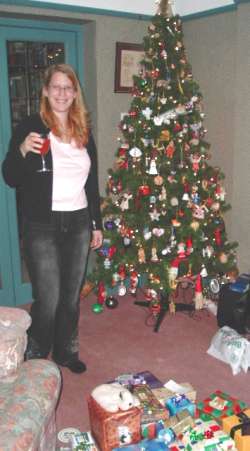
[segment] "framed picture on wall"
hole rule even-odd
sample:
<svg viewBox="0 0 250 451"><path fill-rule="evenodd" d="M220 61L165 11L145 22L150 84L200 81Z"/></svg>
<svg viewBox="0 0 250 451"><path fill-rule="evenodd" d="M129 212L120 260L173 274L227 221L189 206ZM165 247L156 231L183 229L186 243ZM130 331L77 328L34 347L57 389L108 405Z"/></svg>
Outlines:
<svg viewBox="0 0 250 451"><path fill-rule="evenodd" d="M138 75L140 68L140 63L143 58L144 53L142 44L125 43L121 42L117 42L116 45L115 71L115 86L114 90L118 93L130 93L133 86L133 75Z"/></svg>

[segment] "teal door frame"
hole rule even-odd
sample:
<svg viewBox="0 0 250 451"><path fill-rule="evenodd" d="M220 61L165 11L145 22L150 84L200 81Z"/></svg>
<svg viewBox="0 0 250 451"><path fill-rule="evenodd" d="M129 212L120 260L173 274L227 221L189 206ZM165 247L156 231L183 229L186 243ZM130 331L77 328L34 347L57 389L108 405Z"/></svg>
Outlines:
<svg viewBox="0 0 250 451"><path fill-rule="evenodd" d="M8 67L6 42L11 40L49 42L63 42L65 47L65 62L72 65L76 70L83 85L83 28L79 25L53 22L30 20L0 18L0 74L1 78L0 91L0 161L1 163L7 151L9 141L11 134L11 116L8 83ZM0 175L0 209L1 213L0 228L0 305L6 305L13 306L31 302L32 298L31 287L29 283L22 282L20 259L16 205L15 190L10 188L5 185Z"/></svg>

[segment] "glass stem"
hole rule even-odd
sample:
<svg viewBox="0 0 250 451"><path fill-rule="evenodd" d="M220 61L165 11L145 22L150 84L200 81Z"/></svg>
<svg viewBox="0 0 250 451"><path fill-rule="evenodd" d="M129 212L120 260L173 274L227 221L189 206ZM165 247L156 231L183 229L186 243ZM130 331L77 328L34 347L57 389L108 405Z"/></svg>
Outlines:
<svg viewBox="0 0 250 451"><path fill-rule="evenodd" d="M42 169L44 172L46 168L44 155L41 155L42 161Z"/></svg>

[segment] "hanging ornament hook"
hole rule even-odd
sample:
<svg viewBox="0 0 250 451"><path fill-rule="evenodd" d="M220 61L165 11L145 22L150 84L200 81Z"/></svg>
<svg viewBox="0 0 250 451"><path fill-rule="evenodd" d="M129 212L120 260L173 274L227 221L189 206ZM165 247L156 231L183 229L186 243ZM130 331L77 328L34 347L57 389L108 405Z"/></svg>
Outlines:
<svg viewBox="0 0 250 451"><path fill-rule="evenodd" d="M172 9L171 5L173 2L169 0L157 0L156 3L158 5L157 14L161 15L164 17L170 17L172 14Z"/></svg>

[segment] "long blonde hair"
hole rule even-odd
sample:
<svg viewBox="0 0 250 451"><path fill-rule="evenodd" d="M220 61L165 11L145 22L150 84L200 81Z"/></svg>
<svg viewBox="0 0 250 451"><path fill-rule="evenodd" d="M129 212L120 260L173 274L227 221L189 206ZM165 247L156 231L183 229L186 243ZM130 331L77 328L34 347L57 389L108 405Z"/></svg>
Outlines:
<svg viewBox="0 0 250 451"><path fill-rule="evenodd" d="M55 73L60 72L66 75L72 83L76 93L76 95L70 108L68 116L68 126L67 131L69 138L74 140L79 147L82 147L86 145L88 141L90 126L89 115L84 101L80 84L75 72L71 66L66 64L56 64L48 67L45 72L43 86L48 89L52 77ZM40 115L45 123L53 132L58 137L62 138L62 131L58 120L56 116L53 112L47 97L44 94L42 89L40 104Z"/></svg>

